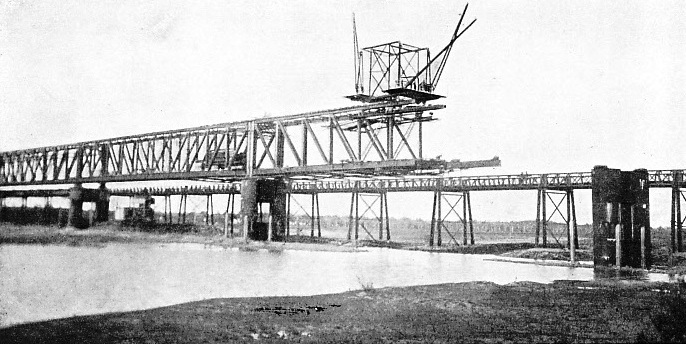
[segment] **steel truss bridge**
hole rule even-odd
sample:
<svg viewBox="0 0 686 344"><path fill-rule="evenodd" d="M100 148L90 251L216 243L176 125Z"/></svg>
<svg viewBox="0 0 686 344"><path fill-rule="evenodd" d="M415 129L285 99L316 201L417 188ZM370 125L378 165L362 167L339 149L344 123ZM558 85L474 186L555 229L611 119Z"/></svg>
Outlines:
<svg viewBox="0 0 686 344"><path fill-rule="evenodd" d="M546 223L557 213L567 224L567 246L576 247L576 221L573 190L593 188L593 174L589 172L452 177L443 177L450 170L500 165L498 159L462 163L426 158L423 149L424 123L434 121L433 111L444 109L445 105L427 104L443 97L433 93L454 43L474 22L461 26L467 9L466 5L448 44L432 59L429 50L396 41L359 50L354 21L353 26L355 48L355 94L346 98L362 102L362 105L278 117L264 118L46 147L0 152L0 211L5 197L21 197L24 209L28 197L69 197L71 201L69 220L81 218L82 202L96 202L96 211L107 220L109 196L165 196L165 221L171 223L171 195L181 195L185 222L185 201L188 195L207 195L208 213L213 194L230 194L231 215L224 218L234 220L235 195L244 191L252 203L241 210L250 212L252 220L244 219L243 224L252 223L257 203L256 189L258 181L285 182L286 203L274 195L271 200L282 215L290 215L290 195L307 194L312 196L311 224L313 237L316 217L318 226L318 193L352 193L348 239L354 234L356 240L360 227L375 238L362 222L365 213L378 201L379 240L385 232L389 241L387 192L434 192L430 246L434 243L434 233L440 246L444 230L457 245L458 241L446 224L448 216L455 215L463 225L463 244L474 243L469 191L538 190L536 244L541 230L546 245ZM684 170L648 170L648 187L672 188L672 250L682 251L682 228L686 220L681 213L681 202L686 200ZM140 187L106 190L105 183L167 181L207 181L203 186L179 187ZM73 184L74 188L69 190L29 189L37 186ZM82 189L84 183L101 183L99 190ZM280 218L268 221L280 227L289 225ZM376 195L377 199L367 203L360 195ZM551 215L545 213L548 202L555 206ZM365 52L369 63L367 71L363 66ZM359 214L360 201L366 205L366 210ZM361 77L367 73L368 83ZM565 199L567 215L563 213Z"/></svg>
<svg viewBox="0 0 686 344"><path fill-rule="evenodd" d="M502 175L462 177L441 177L444 173L458 166L457 162L423 158L423 123L435 120L431 111L443 109L445 105L429 105L400 97L357 106L280 117L266 118L56 146L21 150L0 153L0 199L11 197L29 197L72 196L69 190L17 190L15 187L66 184L101 183L122 182L141 182L165 180L206 181L214 185L174 188L140 188L107 190L110 196L165 196L165 221L171 221L171 195L182 195L183 212L179 214L185 220L185 203L188 195L208 195L208 206L214 194L230 194L233 210L236 195L241 193L241 181L257 179L281 179L285 181L289 207L291 194L312 194L311 224L314 236L314 224L318 219L318 193L352 193L349 237L363 229L373 238L361 222L371 207L360 195L375 194L383 205L378 214L381 238L385 221L386 233L389 240L387 192L407 192L428 191L434 194L430 245L434 242L433 232L437 234L437 243L441 245L441 234L444 230L457 245L458 241L446 225L447 216L455 214L463 225L463 244L474 243L469 191L538 190L537 227L536 234L537 244L540 232L545 246L548 220L558 213L571 229L576 227L573 189L592 189L593 177L592 172ZM686 198L683 175L686 170L648 170L648 187L672 188L672 226L673 248L682 251L682 229L686 220L681 213L681 200ZM97 194L89 191L88 199L103 199ZM548 202L554 207L552 214L545 212ZM359 215L360 199L367 208ZM442 213L442 204L447 205L448 213ZM568 237L567 243L578 241ZM567 214L563 213L565 199Z"/></svg>
<svg viewBox="0 0 686 344"><path fill-rule="evenodd" d="M165 180L237 181L247 178L293 177L306 176L319 178L328 177L363 176L435 173L446 169L446 162L438 159L423 159L423 122L434 121L432 110L444 109L444 105L415 104L412 100L395 100L281 117L266 118L78 143L5 152L0 152L0 186L119 182Z"/></svg>

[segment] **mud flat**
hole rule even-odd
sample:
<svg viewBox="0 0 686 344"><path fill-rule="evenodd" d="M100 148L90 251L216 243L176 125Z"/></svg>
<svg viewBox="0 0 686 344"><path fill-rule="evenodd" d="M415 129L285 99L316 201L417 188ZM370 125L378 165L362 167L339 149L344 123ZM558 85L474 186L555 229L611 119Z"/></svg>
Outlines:
<svg viewBox="0 0 686 344"><path fill-rule="evenodd" d="M138 342L224 343L229 342L292 342L309 343L332 342L386 343L517 342L645 342L686 341L686 328L682 325L686 315L685 287L675 284L661 284L642 282L562 282L550 284L520 282L501 286L492 283L478 282L397 288L375 289L371 286L362 286L362 290L337 294L302 297L281 297L214 299L142 311L78 317L14 326L0 330L3 343L61 342L78 342L105 343Z"/></svg>

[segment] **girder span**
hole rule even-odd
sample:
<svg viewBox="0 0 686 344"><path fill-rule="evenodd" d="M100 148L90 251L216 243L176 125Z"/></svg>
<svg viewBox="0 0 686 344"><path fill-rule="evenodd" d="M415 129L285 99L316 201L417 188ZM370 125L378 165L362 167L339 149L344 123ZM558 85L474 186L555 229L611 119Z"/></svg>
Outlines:
<svg viewBox="0 0 686 344"><path fill-rule="evenodd" d="M291 180L288 184L288 192L296 194L367 192L371 193L388 192L429 191L439 190L450 192L476 191L519 190L531 190L544 189L553 190L590 189L592 185L592 172L575 172L573 173L519 174L483 176L443 177L409 177L374 179L352 179L308 181L304 180ZM146 193L158 196L180 194L199 195L233 193L240 193L240 183L229 184L168 188L140 188L112 189L111 194L116 195L130 195ZM672 187L677 186L686 187L686 182L683 177L686 170L649 170L649 187Z"/></svg>
<svg viewBox="0 0 686 344"><path fill-rule="evenodd" d="M409 177L374 179L304 180L289 180L288 185L288 192L296 194L365 192L371 193L386 192L434 191L439 190L450 192L476 191L519 190L530 190L545 189L552 190L591 189L593 176L591 172L576 172L574 173L518 174L481 176L443 177ZM118 196L149 195L153 196L182 195L241 194L241 183L235 182L207 185L202 185L171 187L150 187L116 188L109 190L110 195ZM652 170L648 172L649 188L663 188L686 187L686 170ZM56 189L50 190L4 190L0 189L0 197L27 197L68 196L69 191Z"/></svg>
<svg viewBox="0 0 686 344"><path fill-rule="evenodd" d="M444 109L445 105L418 105L410 100L395 99L391 101L278 117L264 118L205 126L54 146L4 152L0 152L0 186L131 181L194 179L232 181L253 177L306 176L389 175L434 172L446 166L444 161L422 159L422 123L435 119L425 111Z"/></svg>

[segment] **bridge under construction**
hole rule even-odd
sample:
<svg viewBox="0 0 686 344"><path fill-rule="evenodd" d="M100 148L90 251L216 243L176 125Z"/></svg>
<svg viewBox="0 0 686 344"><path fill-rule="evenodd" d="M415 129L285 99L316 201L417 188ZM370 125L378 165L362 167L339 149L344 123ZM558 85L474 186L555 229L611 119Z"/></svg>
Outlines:
<svg viewBox="0 0 686 344"><path fill-rule="evenodd" d="M597 165L592 172L452 177L444 176L454 170L499 166L499 158L474 161L447 160L427 157L423 142L427 131L445 105L437 104L444 97L434 92L456 41L477 21L465 22L466 6L447 45L432 57L430 50L396 41L359 49L354 21L355 94L348 96L357 105L333 109L68 144L0 152L0 199L21 198L24 206L28 197L66 197L70 199L69 224L76 227L86 227L82 207L84 202L95 202L95 222L109 221L110 196L164 196L164 222L171 223L171 196L180 196L179 218L185 211L185 198L189 195L206 195L210 206L212 195L230 194L225 227L227 235L234 233L233 220L237 214L241 224L240 233L247 239L275 240L289 236L291 196L297 194L311 195L311 223L313 236L319 213L318 195L324 193L350 194L349 240L358 240L362 228L372 240L377 237L359 222L366 213L373 213L379 224L378 240L390 240L387 192L433 192L433 203L429 245L442 245L444 232L453 244L474 245L470 191L538 190L536 243L547 244L547 227L552 215L560 214L567 225L567 246L573 254L578 245L577 238L574 190L589 189L593 192L594 258L596 265L650 267L650 215L648 197L650 188L670 188L672 192L671 244L673 251L683 251L682 232L685 219L681 211L681 202L686 200L684 170L649 170L620 171ZM462 238L443 224L449 214L456 214L463 226ZM188 186L155 187L149 182L189 181ZM129 182L133 187L109 189L107 183ZM265 223L258 214L264 203L270 208ZM240 212L234 213L236 194L241 196ZM99 189L86 189L83 184L100 183ZM372 195L373 201L360 203L362 195ZM48 185L71 185L62 189L47 189ZM190 182L205 182L191 187Z"/></svg>

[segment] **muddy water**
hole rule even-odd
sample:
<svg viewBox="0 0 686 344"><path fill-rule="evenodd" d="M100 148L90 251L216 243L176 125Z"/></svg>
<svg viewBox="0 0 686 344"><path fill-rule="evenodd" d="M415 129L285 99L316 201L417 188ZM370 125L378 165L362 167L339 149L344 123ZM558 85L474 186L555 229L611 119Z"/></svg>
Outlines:
<svg viewBox="0 0 686 344"><path fill-rule="evenodd" d="M530 281L546 283L561 279L593 280L593 270L588 268L574 268L490 261L484 256L368 248L366 252L325 252L293 251L269 252L265 250L250 252L193 244L140 245L134 244L111 244L104 247L75 247L51 245L0 245L0 326L80 315L151 308L210 298L323 294L361 289L363 285L377 287L418 285L453 282L486 281L504 284L516 281Z"/></svg>

